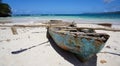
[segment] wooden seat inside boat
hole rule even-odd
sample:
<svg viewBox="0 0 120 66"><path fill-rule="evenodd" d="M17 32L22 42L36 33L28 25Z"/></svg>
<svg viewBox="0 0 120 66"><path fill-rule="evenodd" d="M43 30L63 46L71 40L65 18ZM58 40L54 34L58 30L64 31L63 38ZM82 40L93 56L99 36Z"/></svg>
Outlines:
<svg viewBox="0 0 120 66"><path fill-rule="evenodd" d="M54 30L53 31L58 33L62 35L66 35L67 34L72 36L76 38L78 37L78 38L82 37L80 38L84 38L91 39L100 40L104 42L106 42L106 41L109 37L110 36L104 33L96 33L94 29L82 28L77 28L73 27L75 28L67 27L56 27L52 29Z"/></svg>

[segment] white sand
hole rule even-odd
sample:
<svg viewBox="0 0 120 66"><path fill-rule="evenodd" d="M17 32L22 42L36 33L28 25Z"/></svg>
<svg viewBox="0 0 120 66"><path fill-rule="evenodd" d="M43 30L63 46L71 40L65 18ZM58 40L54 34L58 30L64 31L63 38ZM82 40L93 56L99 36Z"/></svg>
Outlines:
<svg viewBox="0 0 120 66"><path fill-rule="evenodd" d="M101 52L97 54L97 58L90 59L89 61L85 63L81 63L74 55L68 52L66 52L58 48L59 49L56 49L57 47L51 45L49 41L47 44L48 39L46 37L46 31L47 31L45 27L35 27L17 28L18 35L13 35L13 33L11 31L10 27L0 27L0 66L120 66L120 32L106 31L101 30L97 30L97 32L108 33L110 36L109 40L107 41L106 45L102 50ZM10 52L30 47L32 46L36 46L33 48L25 51L18 54L13 54ZM80 26L97 27L102 27L100 26L89 24L84 24L82 25L77 25ZM40 44L42 45L37 46L38 44ZM107 53L103 53L103 52L107 52ZM11 24L8 25L12 25L12 22ZM120 28L119 25L118 28ZM42 43L44 43L45 44L41 44ZM108 53L109 51L111 53ZM45 43L43 42L47 42Z"/></svg>

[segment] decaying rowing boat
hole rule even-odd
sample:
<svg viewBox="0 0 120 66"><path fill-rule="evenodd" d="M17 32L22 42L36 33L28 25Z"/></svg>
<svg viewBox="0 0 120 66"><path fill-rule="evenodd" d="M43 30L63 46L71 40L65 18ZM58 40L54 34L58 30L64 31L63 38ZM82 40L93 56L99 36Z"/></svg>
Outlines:
<svg viewBox="0 0 120 66"><path fill-rule="evenodd" d="M104 46L109 37L109 35L104 33L96 33L95 30L91 29L80 28L74 27L64 27L60 26L62 27L50 27L48 28L48 32L49 34L56 43L57 45L63 49L71 52L77 55L80 59L80 60L85 61L86 61L100 51Z"/></svg>

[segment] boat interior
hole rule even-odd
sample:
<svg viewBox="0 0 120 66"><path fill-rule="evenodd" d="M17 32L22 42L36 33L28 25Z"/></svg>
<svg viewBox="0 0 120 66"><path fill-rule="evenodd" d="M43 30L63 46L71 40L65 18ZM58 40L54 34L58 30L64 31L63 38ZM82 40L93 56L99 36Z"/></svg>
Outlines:
<svg viewBox="0 0 120 66"><path fill-rule="evenodd" d="M54 27L53 30L54 31L61 34L68 34L69 32L69 34L74 36L77 37L83 37L88 38L101 39L99 40L103 39L101 40L106 41L109 37L109 35L105 33L96 33L94 29L83 28L71 27Z"/></svg>

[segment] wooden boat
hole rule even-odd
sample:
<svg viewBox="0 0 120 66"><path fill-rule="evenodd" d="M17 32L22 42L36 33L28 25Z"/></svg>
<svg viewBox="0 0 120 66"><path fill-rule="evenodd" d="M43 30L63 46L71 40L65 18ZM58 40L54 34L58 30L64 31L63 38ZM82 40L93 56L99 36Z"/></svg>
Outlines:
<svg viewBox="0 0 120 66"><path fill-rule="evenodd" d="M64 27L60 26L62 27L48 27L48 33L59 47L63 49L73 53L77 55L80 59L80 60L85 61L89 60L92 56L96 55L96 53L98 53L104 46L109 37L109 35L104 33L96 33L94 29L88 29L90 28L84 29L86 28L69 27Z"/></svg>

